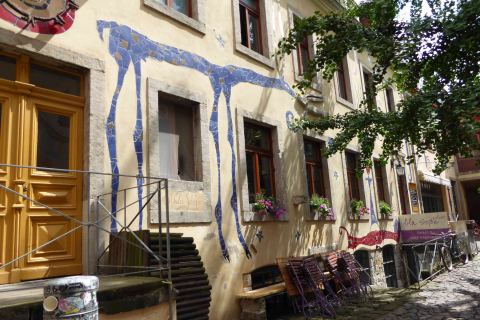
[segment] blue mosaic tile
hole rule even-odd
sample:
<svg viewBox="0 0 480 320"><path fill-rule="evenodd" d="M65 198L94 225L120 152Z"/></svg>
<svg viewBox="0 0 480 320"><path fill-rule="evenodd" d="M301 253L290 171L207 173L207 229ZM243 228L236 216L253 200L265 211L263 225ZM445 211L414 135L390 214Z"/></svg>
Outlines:
<svg viewBox="0 0 480 320"><path fill-rule="evenodd" d="M133 140L137 161L138 172L137 185L138 189L139 209L142 213L142 202L143 166L144 162L142 144L143 130L141 104L141 62L148 58L191 69L201 73L209 78L214 96L214 103L210 119L209 128L215 144L218 181L218 196L214 211L219 234L219 241L223 257L229 261L229 255L222 231L221 179L218 122L218 108L220 96L224 95L226 101L228 130L227 137L231 149L232 165L232 194L230 202L234 215L237 234L239 240L247 256L252 257L241 230L238 207L236 171L237 165L235 151L232 116L230 101L232 88L236 85L242 83L248 83L266 88L282 90L295 97L294 91L283 79L268 77L248 69L231 65L219 66L198 55L173 47L153 41L147 37L125 25L120 25L115 22L99 20L97 24L97 30L101 39L104 40L103 33L105 29L110 29L109 46L109 52L117 62L118 68L117 87L113 96L107 121L106 132L111 168L113 174L112 183L112 211L115 215L117 208L117 196L119 184L119 176L114 175L119 173L116 145L116 133L115 118L119 94L122 88L125 75L130 65L133 64L135 73L136 87L137 107L135 128L133 136ZM117 227L115 222L112 218L112 231L116 233ZM139 228L142 229L141 216Z"/></svg>

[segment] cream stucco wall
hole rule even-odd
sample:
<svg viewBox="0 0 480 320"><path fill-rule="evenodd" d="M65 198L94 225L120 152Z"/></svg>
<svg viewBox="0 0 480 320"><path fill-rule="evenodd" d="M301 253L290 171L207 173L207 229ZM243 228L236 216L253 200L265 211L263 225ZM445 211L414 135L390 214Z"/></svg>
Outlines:
<svg viewBox="0 0 480 320"><path fill-rule="evenodd" d="M304 104L284 91L243 83L232 89L231 103L233 115L239 110L274 120L279 125L276 129L282 137L279 142L283 181L276 182L284 184L283 201L288 213L286 221L243 222L242 205L239 211L242 232L248 245L257 247L251 259L247 259L237 237L234 216L229 204L232 190L230 148L227 138L227 117L225 99L221 97L219 105L219 138L222 157L220 164L223 213L222 229L230 256L230 262L225 261L221 254L216 223L213 210L217 199L218 181L214 142L209 131L203 132L202 139L206 139L210 185L210 209L205 213L211 217L211 222L175 224L171 231L194 237L213 288L211 314L212 319L238 319L240 305L234 294L242 290L242 275L262 266L275 263L277 257L308 254L310 248L335 244L340 248L347 248L346 235L339 235L339 227L344 225L354 236L365 236L369 231L381 229L392 231L399 205L394 169L388 164L386 170L394 218L372 226L369 220L355 221L347 219L349 200L347 195L344 156L337 154L328 159L328 176L331 199L336 220L331 223L307 220L308 210L306 204L294 205L293 197L307 194L302 149L302 136L289 130L285 121L287 111L299 116L307 110ZM117 64L108 51L108 29L104 33L105 42L101 40L96 28L97 20L109 20L128 26L154 41L194 53L220 66L233 65L250 69L261 75L277 78L283 76L288 84L294 85L293 58L287 57L278 61L274 69L236 50L231 1L218 0L204 1L205 35L143 5L143 1L119 0L114 2L100 1L80 1L74 25L65 33L53 36L36 34L20 30L9 23L0 20L0 28L7 31L16 39L24 39L15 47L30 54L52 56L60 63L76 64L75 56L66 60L61 55L55 56L49 48L60 48L103 62L104 82L88 90L103 90L103 101L97 101L95 108L101 112L106 120L117 83ZM145 163L143 171L146 176L150 175L149 166L156 165L150 157L150 148L155 142L149 132L147 79L157 80L177 88L184 88L196 96L201 96L209 119L214 104L212 87L206 76L191 69L147 58L141 62L141 107L144 128L143 145ZM135 126L136 99L134 69L130 64L118 101L116 120L119 173L137 175L137 165L132 137ZM337 102L334 84L322 82L315 94L324 96L324 103L310 103L309 106L328 113L344 113L358 107L363 93L361 67L371 68L371 63L365 55L351 51L348 56L353 98L353 105L349 106ZM276 44L281 36L285 35L289 24L288 7L305 16L317 10L327 10L335 8L326 2L317 1L267 0L271 24L268 28L272 43ZM96 154L104 161L99 170L111 172L103 124L96 126L97 137L89 137L87 142L92 145L90 157L94 159ZM370 194L376 209L377 203L374 183L369 187L366 173L362 179L366 205L370 205ZM233 128L235 156L240 166L240 152L237 133L237 120L234 115ZM246 178L237 167L238 203L242 203L241 185ZM120 188L135 186L135 178L120 180ZM322 136L311 135L325 142L336 134L329 131ZM110 192L110 182L107 178L103 183L103 189L95 192ZM156 225L150 223L150 216L145 214L143 224L154 229ZM379 106L385 109L385 98L383 94L377 98ZM136 201L136 192L130 192L126 202ZM254 235L261 229L264 237L261 243ZM350 150L359 151L355 141L348 146ZM413 174L409 166L406 173L415 179ZM298 230L300 238L294 237Z"/></svg>

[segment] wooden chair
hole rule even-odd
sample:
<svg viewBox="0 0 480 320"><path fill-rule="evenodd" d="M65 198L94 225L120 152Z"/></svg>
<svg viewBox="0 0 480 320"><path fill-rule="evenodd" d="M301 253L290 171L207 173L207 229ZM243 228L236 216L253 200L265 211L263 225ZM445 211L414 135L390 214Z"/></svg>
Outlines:
<svg viewBox="0 0 480 320"><path fill-rule="evenodd" d="M348 296L361 295L362 291L360 287L360 283L358 278L347 269L346 269L341 265L339 265L339 255L340 251L334 251L326 254L324 261L328 270L332 273L334 277L334 281L337 287L337 293L342 296Z"/></svg>
<svg viewBox="0 0 480 320"><path fill-rule="evenodd" d="M299 312L301 311L299 304L299 300L300 294L295 285L287 269L288 259L289 258L277 258L276 261L282 277L284 281L288 297L289 297L293 305L293 307L294 311Z"/></svg>

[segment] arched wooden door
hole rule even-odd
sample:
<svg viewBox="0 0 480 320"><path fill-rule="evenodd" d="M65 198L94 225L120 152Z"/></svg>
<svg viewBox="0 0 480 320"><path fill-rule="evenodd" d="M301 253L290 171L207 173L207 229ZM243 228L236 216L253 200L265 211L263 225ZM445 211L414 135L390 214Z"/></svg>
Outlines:
<svg viewBox="0 0 480 320"><path fill-rule="evenodd" d="M80 225L71 219L82 220L82 174L53 171L37 167L78 170L82 168L84 98L81 89L72 91L72 87L82 87L82 77L32 63L25 57L12 57L10 62L15 62L15 79L5 79L7 75L0 73L0 162L22 167L0 167L0 184L6 186L15 192L6 191L0 188L0 265L18 259L13 263L0 270L0 283L9 283L27 280L77 274L82 272L81 240L82 228L73 229ZM24 253L36 250L20 259ZM58 237L69 232L66 237Z"/></svg>

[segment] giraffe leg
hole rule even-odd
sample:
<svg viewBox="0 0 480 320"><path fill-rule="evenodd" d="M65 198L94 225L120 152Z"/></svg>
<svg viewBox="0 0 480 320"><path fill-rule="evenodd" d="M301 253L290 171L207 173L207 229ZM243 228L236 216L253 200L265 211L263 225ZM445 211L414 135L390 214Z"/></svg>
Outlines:
<svg viewBox="0 0 480 320"><path fill-rule="evenodd" d="M142 197L143 199L143 185L144 181L143 174L143 129L142 116L141 93L141 61L136 61L132 64L134 64L135 75L136 89L136 122L133 137L134 146L137 160L137 167L138 173L136 181L137 185L139 215L139 230L142 230L143 214L142 210L143 204Z"/></svg>
<svg viewBox="0 0 480 320"><path fill-rule="evenodd" d="M119 186L119 181L120 179L119 174L116 143L116 111L119 94L122 88L126 72L130 63L130 58L127 53L120 54L116 57L119 68L117 78L117 84L115 92L112 98L110 109L106 124L106 135L110 160L112 174L111 183L112 194L111 199L111 211L115 218L116 217L117 207L117 197ZM111 224L111 231L116 234L117 231L117 226L115 221L112 217Z"/></svg>
<svg viewBox="0 0 480 320"><path fill-rule="evenodd" d="M218 191L217 202L215 208L215 216L218 230L220 246L222 251L222 254L225 260L230 261L228 250L226 246L222 230L222 215L221 192L221 183L220 160L219 140L218 127L218 106L221 89L211 83L214 90L214 103L212 112L210 120L209 129L213 136L214 141L215 145L217 166L218 184Z"/></svg>
<svg viewBox="0 0 480 320"><path fill-rule="evenodd" d="M243 236L239 220L238 205L237 187L236 178L236 159L234 142L233 135L233 127L231 109L230 103L231 89L232 88L228 87L224 89L224 93L226 100L227 109L228 127L228 141L230 145L231 149L232 164L232 195L230 203L233 210L234 215L237 234L239 241L243 248L247 258L251 258L252 256L247 244Z"/></svg>

